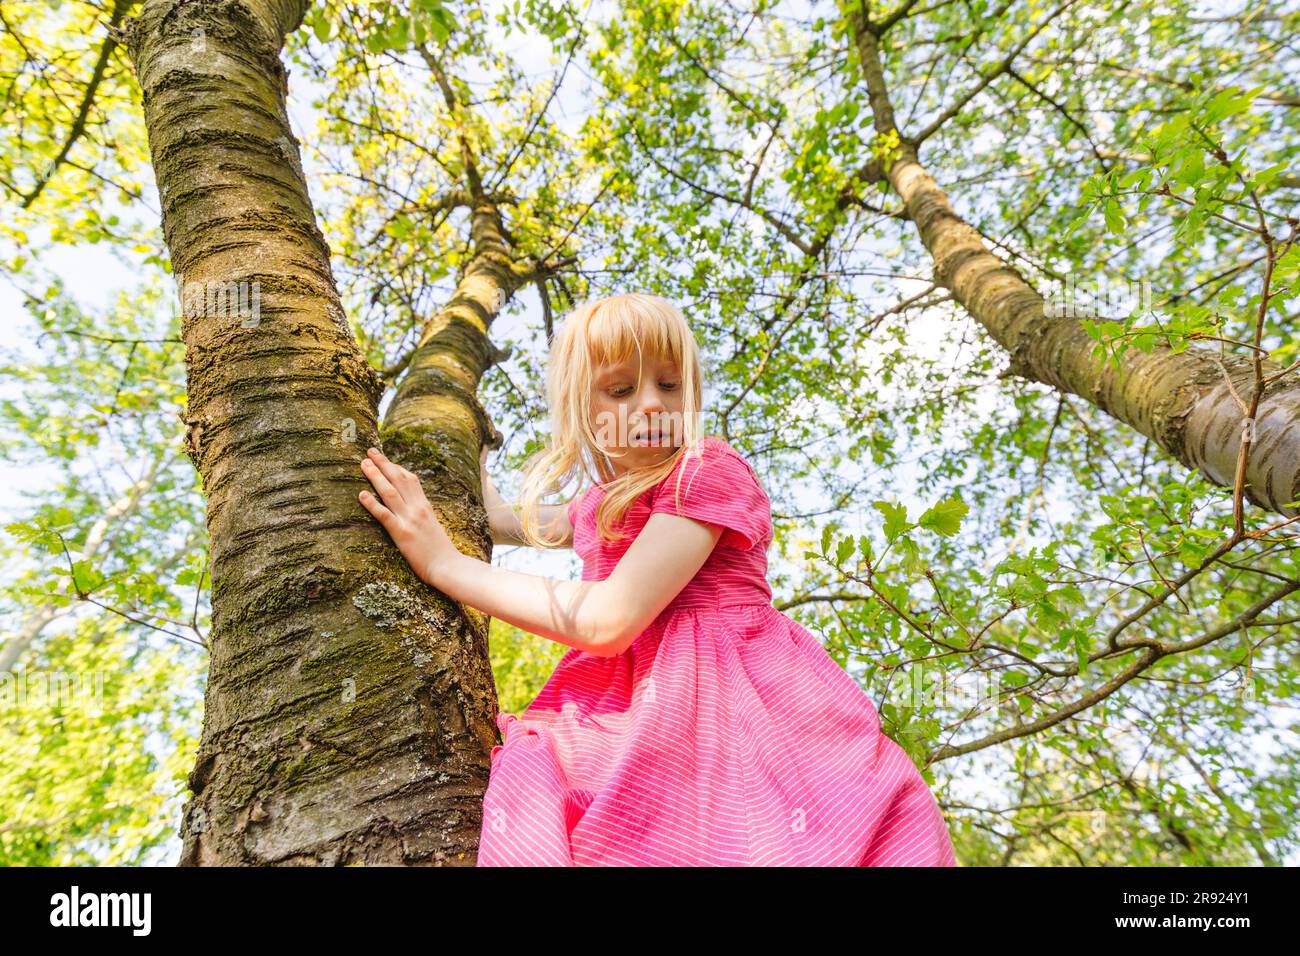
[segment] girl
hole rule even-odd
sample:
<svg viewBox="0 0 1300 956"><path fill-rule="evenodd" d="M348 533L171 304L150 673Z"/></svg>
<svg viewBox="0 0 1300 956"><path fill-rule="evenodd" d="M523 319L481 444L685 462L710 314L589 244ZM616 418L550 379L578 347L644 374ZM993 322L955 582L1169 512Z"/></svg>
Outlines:
<svg viewBox="0 0 1300 956"><path fill-rule="evenodd" d="M922 777L900 746L882 733L874 703L806 629L773 607L765 554L772 538L769 498L746 459L721 439L697 434L701 387L697 346L682 313L660 297L627 293L586 304L564 322L553 343L548 376L553 441L528 464L518 510L502 501L483 468L484 497L494 542L573 547L584 562L581 582L562 581L516 572L460 554L436 518L417 478L372 449L361 467L383 502L363 490L360 501L385 527L421 579L455 600L570 647L539 694L521 714L498 713L503 742L492 749L477 865L956 865L946 825ZM566 506L538 504L539 497L578 476L594 482Z"/></svg>

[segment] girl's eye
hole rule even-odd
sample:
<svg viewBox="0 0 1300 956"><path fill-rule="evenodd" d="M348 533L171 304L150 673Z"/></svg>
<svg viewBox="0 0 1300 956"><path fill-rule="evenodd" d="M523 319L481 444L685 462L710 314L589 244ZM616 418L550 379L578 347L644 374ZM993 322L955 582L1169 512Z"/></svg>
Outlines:
<svg viewBox="0 0 1300 956"><path fill-rule="evenodd" d="M630 386L612 388L608 393L613 397L625 397L632 390ZM674 390L679 387L680 383L674 382L660 382L660 387L669 391Z"/></svg>
<svg viewBox="0 0 1300 956"><path fill-rule="evenodd" d="M623 398L632 392L632 386L628 385L615 385L614 388L608 389L611 398ZM677 389L681 388L681 381L663 381L659 383L659 388L664 390L664 392L672 392Z"/></svg>

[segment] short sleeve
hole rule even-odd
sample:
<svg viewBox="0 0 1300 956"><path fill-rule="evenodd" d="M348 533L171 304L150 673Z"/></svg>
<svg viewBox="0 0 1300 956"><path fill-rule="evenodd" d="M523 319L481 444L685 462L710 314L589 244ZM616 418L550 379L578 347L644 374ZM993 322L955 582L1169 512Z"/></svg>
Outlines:
<svg viewBox="0 0 1300 956"><path fill-rule="evenodd" d="M701 442L698 455L683 454L681 461L654 490L651 512L674 514L725 527L719 543L746 551L770 539L771 529L770 501L749 464L730 446L719 440L707 438Z"/></svg>

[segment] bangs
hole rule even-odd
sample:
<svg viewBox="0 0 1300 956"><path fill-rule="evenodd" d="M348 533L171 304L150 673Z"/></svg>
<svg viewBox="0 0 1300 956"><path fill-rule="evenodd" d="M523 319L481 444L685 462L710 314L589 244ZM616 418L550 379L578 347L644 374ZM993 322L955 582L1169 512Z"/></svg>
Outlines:
<svg viewBox="0 0 1300 956"><path fill-rule="evenodd" d="M682 370L688 349L685 337L690 334L683 316L670 303L656 297L629 293L606 298L593 313L587 326L587 344L592 366L620 364L640 352L643 361L668 359Z"/></svg>

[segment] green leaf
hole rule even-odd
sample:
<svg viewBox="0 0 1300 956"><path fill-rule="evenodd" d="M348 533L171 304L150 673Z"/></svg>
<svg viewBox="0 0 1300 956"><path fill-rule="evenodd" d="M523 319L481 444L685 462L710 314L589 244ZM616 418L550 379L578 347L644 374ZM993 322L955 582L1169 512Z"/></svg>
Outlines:
<svg viewBox="0 0 1300 956"><path fill-rule="evenodd" d="M394 238L399 240L403 240L410 236L414 230L414 224L407 214L400 214L385 226L385 232Z"/></svg>
<svg viewBox="0 0 1300 956"><path fill-rule="evenodd" d="M903 535L896 540L897 547L902 557L902 567L909 573L919 573L924 567L924 562L919 547L913 539Z"/></svg>
<svg viewBox="0 0 1300 956"><path fill-rule="evenodd" d="M409 19L404 16L397 16L389 25L387 32L387 46L392 49L403 50L409 45Z"/></svg>
<svg viewBox="0 0 1300 956"><path fill-rule="evenodd" d="M72 587L71 592L79 595L92 593L100 587L106 579L103 574L96 569L91 562L84 560L77 560L72 565Z"/></svg>
<svg viewBox="0 0 1300 956"><path fill-rule="evenodd" d="M1281 280L1289 281L1295 278L1300 271L1300 242L1291 246L1283 256L1276 260L1274 267L1274 275Z"/></svg>
<svg viewBox="0 0 1300 956"><path fill-rule="evenodd" d="M438 6L429 22L430 30L435 40L440 43L446 41L456 26L456 21L452 14L444 8Z"/></svg>
<svg viewBox="0 0 1300 956"><path fill-rule="evenodd" d="M1118 202L1113 198L1108 198L1105 204L1104 214L1107 227L1110 232L1117 234L1122 234L1125 227L1125 220Z"/></svg>
<svg viewBox="0 0 1300 956"><path fill-rule="evenodd" d="M922 514L917 522L919 526L946 536L956 535L959 530L962 518L968 513L969 507L959 499L947 499L932 507Z"/></svg>
<svg viewBox="0 0 1300 956"><path fill-rule="evenodd" d="M1197 185L1202 179L1204 172L1203 154L1199 150L1189 149L1184 155L1174 175L1175 180L1190 187Z"/></svg>
<svg viewBox="0 0 1300 956"><path fill-rule="evenodd" d="M894 541L910 527L907 517L906 507L900 503L878 500L873 504L885 517L884 531L889 541Z"/></svg>
<svg viewBox="0 0 1300 956"><path fill-rule="evenodd" d="M329 40L334 34L334 26L324 9L319 9L315 11L312 25L313 31L318 40L324 42Z"/></svg>
<svg viewBox="0 0 1300 956"><path fill-rule="evenodd" d="M1202 117L1207 123L1213 123L1219 120L1242 111L1250 105L1254 98L1252 94L1237 95L1231 90L1223 90L1208 103L1203 112Z"/></svg>

